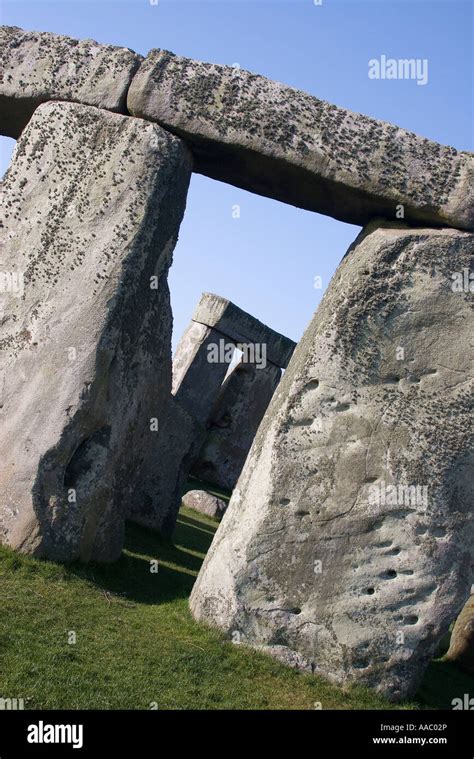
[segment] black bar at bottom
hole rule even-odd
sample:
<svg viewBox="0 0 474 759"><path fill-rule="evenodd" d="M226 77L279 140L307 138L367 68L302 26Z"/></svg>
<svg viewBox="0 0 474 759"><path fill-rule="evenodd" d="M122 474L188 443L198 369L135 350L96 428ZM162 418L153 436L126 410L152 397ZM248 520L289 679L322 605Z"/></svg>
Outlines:
<svg viewBox="0 0 474 759"><path fill-rule="evenodd" d="M232 739L228 748L232 751L264 746L266 755L272 742L289 742L293 753L311 750L313 756L326 754L331 759L331 751L360 752L362 756L446 757L469 759L474 758L473 716L468 709L462 711L288 711L68 711L0 711L0 759L21 759L25 757L103 756L153 756L178 750L180 754L187 748L215 751L220 745L220 752L227 753L222 733Z"/></svg>

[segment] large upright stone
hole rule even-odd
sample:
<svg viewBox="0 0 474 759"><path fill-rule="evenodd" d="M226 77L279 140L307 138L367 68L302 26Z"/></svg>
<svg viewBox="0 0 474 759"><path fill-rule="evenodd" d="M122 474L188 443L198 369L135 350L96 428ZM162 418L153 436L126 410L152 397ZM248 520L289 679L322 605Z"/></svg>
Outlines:
<svg viewBox="0 0 474 759"><path fill-rule="evenodd" d="M265 368L259 368L254 364L241 361L231 372L223 384L207 425L208 432L204 443L191 469L191 474L200 479L232 491L236 485L259 425L281 378L281 369L270 363Z"/></svg>
<svg viewBox="0 0 474 759"><path fill-rule="evenodd" d="M129 84L143 57L130 50L110 45L101 45L91 40L81 40L45 32L25 31L16 27L2 26L0 30L0 134L15 138L19 136L39 104L50 100L73 101L117 112L126 113L126 96Z"/></svg>
<svg viewBox="0 0 474 759"><path fill-rule="evenodd" d="M184 208L191 167L191 156L180 140L145 122L77 104L50 103L39 106L19 141L3 184L4 223L1 233L0 269L4 285L0 294L0 535L2 542L27 553L58 560L113 560L120 555L125 514L133 501L156 498L152 472L157 472L157 436L171 391L171 314L166 277Z"/></svg>
<svg viewBox="0 0 474 759"><path fill-rule="evenodd" d="M469 292L469 271L473 272L474 236L449 229L411 229L398 225L371 225L363 231L342 261L311 324L296 351L260 427L234 495L192 592L191 607L195 617L230 632L239 631L244 641L307 667L337 682L358 682L396 700L413 694L440 640L468 595L474 572L473 392L474 358L472 339L474 332L473 292Z"/></svg>
<svg viewBox="0 0 474 759"><path fill-rule="evenodd" d="M257 193L354 224L364 224L375 217L398 218L404 210L404 220L474 229L474 199L473 190L474 156L436 143L394 125L340 108L292 88L237 68L193 61L162 50L152 50L141 65L131 84L127 99L129 111L134 115L155 121L185 138L192 144L198 172Z"/></svg>
<svg viewBox="0 0 474 759"><path fill-rule="evenodd" d="M229 367L229 362L223 361L212 361L211 351L222 342L229 346L229 353L233 352L232 343L226 340L224 335L211 328L193 320L182 336L178 345L173 362L173 393L180 405L188 411L198 424L205 425L208 420L221 386Z"/></svg>

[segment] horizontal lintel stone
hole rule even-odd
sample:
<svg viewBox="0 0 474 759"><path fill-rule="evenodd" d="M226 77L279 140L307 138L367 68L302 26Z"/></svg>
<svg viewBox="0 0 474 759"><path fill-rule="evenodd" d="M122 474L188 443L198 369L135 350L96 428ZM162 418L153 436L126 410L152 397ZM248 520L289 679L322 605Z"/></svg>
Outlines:
<svg viewBox="0 0 474 759"><path fill-rule="evenodd" d="M77 102L115 112L126 114L126 99L128 87L143 58L132 50L111 45L103 45L91 40L81 40L46 32L26 31L17 27L1 26L0 34L0 134L17 139L30 119L34 111L41 103L53 100Z"/></svg>
<svg viewBox="0 0 474 759"><path fill-rule="evenodd" d="M338 107L301 91L238 68L194 61L163 50L152 50L142 63L130 86L127 102L131 115L154 121L189 141L195 156L195 171L253 192L362 226L376 217L439 226L450 226L470 230L474 228L474 155L442 145L389 123Z"/></svg>
<svg viewBox="0 0 474 759"><path fill-rule="evenodd" d="M267 353L266 358L272 363L281 368L286 368L296 346L295 342L270 328L225 298L211 293L203 293L191 320L218 331L235 343L248 344L265 344Z"/></svg>

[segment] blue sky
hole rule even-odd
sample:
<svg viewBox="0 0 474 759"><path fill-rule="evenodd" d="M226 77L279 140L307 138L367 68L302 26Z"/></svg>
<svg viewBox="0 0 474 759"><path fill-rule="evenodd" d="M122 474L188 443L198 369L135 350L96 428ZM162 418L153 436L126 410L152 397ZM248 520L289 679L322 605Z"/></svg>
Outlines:
<svg viewBox="0 0 474 759"><path fill-rule="evenodd" d="M210 0L159 0L156 6L148 0L63 0L54 3L41 0L0 0L1 23L126 46L143 54L157 46L193 58L226 64L234 64L307 91L341 106L392 122L458 149L473 150L473 36L472 3L459 0L365 0L322 0L321 6L310 0ZM359 228L313 213L297 209L194 174L170 278L175 325L174 342L186 327L201 291L211 291L227 297L274 328L296 340L300 338L324 292L314 288L314 277L321 276L324 288ZM383 55L394 58L428 59L429 82L423 87L413 80L375 80L368 78L368 61ZM8 163L13 141L1 138L0 170L2 174ZM233 206L240 205L240 219L233 218Z"/></svg>

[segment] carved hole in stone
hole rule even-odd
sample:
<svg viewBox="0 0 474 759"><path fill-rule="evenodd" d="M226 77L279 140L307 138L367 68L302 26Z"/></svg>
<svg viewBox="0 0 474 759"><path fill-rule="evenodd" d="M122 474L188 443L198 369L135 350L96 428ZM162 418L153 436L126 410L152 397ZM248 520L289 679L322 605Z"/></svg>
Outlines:
<svg viewBox="0 0 474 759"><path fill-rule="evenodd" d="M406 575L412 575L414 574L414 570L408 569L404 569L400 570L400 573Z"/></svg>
<svg viewBox="0 0 474 759"><path fill-rule="evenodd" d="M285 506L289 504L290 504L290 500L286 498L281 498L279 502L280 505Z"/></svg>
<svg viewBox="0 0 474 759"><path fill-rule="evenodd" d="M433 533L434 537L440 538L445 536L447 532L446 528L439 526L441 527L438 527L434 528Z"/></svg>
<svg viewBox="0 0 474 759"><path fill-rule="evenodd" d="M417 624L419 620L418 616L414 615L410 615L404 618L404 624L407 625L413 625Z"/></svg>
<svg viewBox="0 0 474 759"><path fill-rule="evenodd" d="M297 420L293 420L291 424L292 424L293 427L304 427L311 426L313 423L313 419L305 418L307 419Z"/></svg>
<svg viewBox="0 0 474 759"><path fill-rule="evenodd" d="M308 516L310 512L302 510L299 510L295 512L295 515L301 517Z"/></svg>
<svg viewBox="0 0 474 759"><path fill-rule="evenodd" d="M107 454L108 447L111 430L109 425L98 430L81 442L76 449L64 471L64 484L66 488L76 488L80 482L86 479L91 470L96 469L102 464Z"/></svg>
<svg viewBox="0 0 474 759"><path fill-rule="evenodd" d="M299 615L301 612L301 608L297 607L293 607L288 610L290 614Z"/></svg>
<svg viewBox="0 0 474 759"><path fill-rule="evenodd" d="M390 375L382 379L382 384L397 384L399 383L401 379L399 376L395 375Z"/></svg>
<svg viewBox="0 0 474 759"><path fill-rule="evenodd" d="M397 547L395 547L385 552L384 555L389 556L395 556L400 554L401 553L401 549Z"/></svg>
<svg viewBox="0 0 474 759"><path fill-rule="evenodd" d="M306 384L304 389L308 391L317 389L319 386L319 380L315 379L310 381Z"/></svg>
<svg viewBox="0 0 474 759"><path fill-rule="evenodd" d="M364 481L364 483L372 483L377 481L378 479L378 477L374 477L376 476L372 477L367 477Z"/></svg>
<svg viewBox="0 0 474 759"><path fill-rule="evenodd" d="M366 661L368 660L360 659L362 660L354 661L352 665L355 669L363 669L367 668L370 664Z"/></svg>
<svg viewBox="0 0 474 759"><path fill-rule="evenodd" d="M397 573L395 570L391 569L387 570L380 575L384 579L393 579L397 577Z"/></svg>
<svg viewBox="0 0 474 759"><path fill-rule="evenodd" d="M420 525L416 527L415 532L417 534L424 534L427 532L427 528L425 526L421 525Z"/></svg>
<svg viewBox="0 0 474 759"><path fill-rule="evenodd" d="M368 595L374 595L375 593L375 589L373 587L369 587L363 592Z"/></svg>
<svg viewBox="0 0 474 759"><path fill-rule="evenodd" d="M392 540L388 540L377 544L376 548L388 548L392 545L393 541Z"/></svg>

